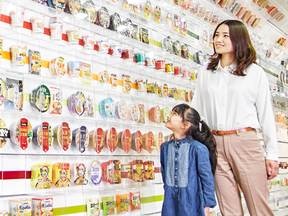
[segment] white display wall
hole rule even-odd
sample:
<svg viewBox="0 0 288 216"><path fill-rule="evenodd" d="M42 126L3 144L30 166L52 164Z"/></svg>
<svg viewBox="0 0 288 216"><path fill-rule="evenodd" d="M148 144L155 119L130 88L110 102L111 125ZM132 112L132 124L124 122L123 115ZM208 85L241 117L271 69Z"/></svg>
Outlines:
<svg viewBox="0 0 288 216"><path fill-rule="evenodd" d="M121 85L113 89L110 84L100 83L97 79L93 79L91 86L81 84L81 78L71 78L66 75L61 78L52 76L48 69L48 62L57 57L62 56L67 61L80 61L90 64L94 76L105 70L110 74L116 74L119 84L122 79L122 74L129 75L133 84L138 77L152 83L156 82L160 86L166 84L170 87L188 91L194 90L196 82L166 73L131 62L92 50L85 50L82 45L70 45L65 39L60 41L52 41L49 34L34 35L28 28L12 28L7 20L9 13L16 5L25 10L24 20L30 23L30 18L43 16L45 20L44 28L49 28L49 21L51 17L57 17L63 19L64 35L68 29L80 29L80 36L95 34L98 40L105 39L121 44L123 48L130 47L148 52L153 52L156 59L162 59L179 64L183 67L189 67L191 71L196 72L199 67L192 59L188 60L164 51L159 46L164 37L169 36L174 40L179 40L181 44L189 44L191 55L200 50L207 54L213 54L213 49L203 42L203 30L207 31L209 36L213 33L214 27L170 2L151 0L153 8L157 5L162 8L162 14L172 11L187 18L188 29L192 35L183 36L165 27L164 20L159 24L144 18L143 14L137 15L122 8L119 1L116 5L111 1L96 2L97 10L102 6L106 7L111 15L116 11L120 15L122 20L129 18L141 27L145 27L149 30L150 44L145 44L83 20L66 13L57 11L29 0L3 0L0 28L0 39L3 39L3 50L0 68L0 79L12 78L24 81L24 102L23 111L9 110L3 104L0 108L0 118L4 120L9 127L22 118L28 118L33 128L47 121L53 129L63 122L68 122L72 131L85 124L89 132L100 126L104 131L114 126L118 132L128 129L133 133L138 130L143 134L152 131L155 135L160 131L166 136L170 134L169 130L165 129L164 124L158 125L148 120L147 111L156 106L171 108L184 101L160 97L155 94L139 93L134 87L129 94L124 94ZM55 142L46 154L32 142L25 151L8 140L7 144L0 150L0 167L2 171L0 185L0 211L9 212L9 200L20 200L34 198L53 198L54 215L86 215L86 198L109 196L121 193L127 193L135 189L140 189L142 203L140 211L130 212L122 215L141 215L160 214L163 198L163 186L160 172L159 151L155 149L151 154L143 149L140 154L131 149L128 154L118 148L112 153L105 147L100 154L97 154L90 143L88 148L82 153L72 146L65 152ZM120 160L121 164L127 164L133 160L154 160L156 171L156 179L137 183L127 178L123 178L121 184L114 185L104 182L97 186L91 183L88 170L89 185L81 186L72 185L66 188L57 188L53 185L52 189L38 190L30 184L29 173L32 166L38 163L49 163L66 162L72 165L77 162L84 163L89 169L91 162L96 159L103 163L109 160ZM108 97L113 98L115 102L125 100L128 105L133 102L144 104L146 116L144 125L129 121L123 121L115 118L111 119L103 117L99 114L99 102ZM63 92L64 106L62 115L53 115L48 112L41 113L32 108L29 99L31 91L41 85L60 88ZM40 51L43 62L40 76L33 75L28 73L28 65L15 67L11 65L9 49L13 45L25 45L29 49ZM95 117L75 116L70 113L67 106L68 96L80 90L85 95L89 95L94 99ZM262 20L258 27L254 29L248 27L253 37L259 37L268 44L275 44L275 38L279 37L277 29L268 22L262 12L258 11L252 2L248 4ZM280 187L280 181L287 175L284 170L274 182L273 185L279 185L271 189L270 204L276 215L285 215L287 203L286 198L288 194L284 185ZM277 85L276 80L281 70L277 65L276 60L266 59L264 55L260 55L261 61L260 65L277 75L268 75L271 85ZM236 18L211 1L203 1L202 5L215 12L221 14L221 19ZM287 139L280 143L280 160L287 160L287 154L283 150L287 144ZM219 215L219 209L216 207L211 210L211 215ZM4 178L14 172L18 174L18 178ZM287 51L278 45L278 49L287 55ZM275 201L280 198L280 206L275 206ZM244 207L247 216L248 211Z"/></svg>

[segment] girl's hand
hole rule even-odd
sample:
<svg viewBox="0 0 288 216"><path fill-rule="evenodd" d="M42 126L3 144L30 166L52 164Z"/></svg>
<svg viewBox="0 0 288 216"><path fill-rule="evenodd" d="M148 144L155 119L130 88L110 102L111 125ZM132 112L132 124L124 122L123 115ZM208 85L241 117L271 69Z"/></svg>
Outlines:
<svg viewBox="0 0 288 216"><path fill-rule="evenodd" d="M204 210L205 216L210 216L210 207L204 207Z"/></svg>

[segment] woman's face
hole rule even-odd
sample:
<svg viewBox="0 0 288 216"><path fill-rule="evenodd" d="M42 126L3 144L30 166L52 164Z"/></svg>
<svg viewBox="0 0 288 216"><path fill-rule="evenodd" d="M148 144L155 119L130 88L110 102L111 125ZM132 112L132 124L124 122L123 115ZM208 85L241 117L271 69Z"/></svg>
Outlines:
<svg viewBox="0 0 288 216"><path fill-rule="evenodd" d="M234 54L234 48L232 42L230 38L229 29L228 25L224 24L222 24L217 30L215 34L214 41L213 40L216 53L221 54Z"/></svg>

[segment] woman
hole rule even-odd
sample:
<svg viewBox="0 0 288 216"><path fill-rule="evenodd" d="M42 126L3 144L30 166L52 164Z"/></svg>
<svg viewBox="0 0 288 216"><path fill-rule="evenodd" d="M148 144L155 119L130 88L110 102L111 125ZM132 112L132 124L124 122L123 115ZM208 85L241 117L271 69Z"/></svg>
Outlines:
<svg viewBox="0 0 288 216"><path fill-rule="evenodd" d="M250 215L269 216L273 214L268 205L269 193L267 185L267 175L269 180L273 178L278 174L278 160L277 137L273 113L270 98L269 84L265 73L262 68L255 64L256 57L256 53L250 40L248 32L245 26L241 21L235 20L226 20L218 25L213 35L214 45L214 54L210 59L208 66L200 69L195 93L192 105L201 115L205 117L207 125L211 128L217 143L217 165L215 177L215 185L216 193L222 215L227 216L242 216L243 212L241 204L240 188L244 195ZM255 130L262 130L266 149L266 158L264 158Z"/></svg>

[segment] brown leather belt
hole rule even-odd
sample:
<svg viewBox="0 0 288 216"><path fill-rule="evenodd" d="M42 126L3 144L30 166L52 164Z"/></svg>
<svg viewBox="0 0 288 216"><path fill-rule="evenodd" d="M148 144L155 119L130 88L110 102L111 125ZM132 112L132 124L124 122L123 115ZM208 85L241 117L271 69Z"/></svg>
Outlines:
<svg viewBox="0 0 288 216"><path fill-rule="evenodd" d="M248 127L246 128L236 130L224 131L222 131L212 130L212 133L216 135L229 135L234 134L241 133L249 131L253 131L256 130L250 127Z"/></svg>

